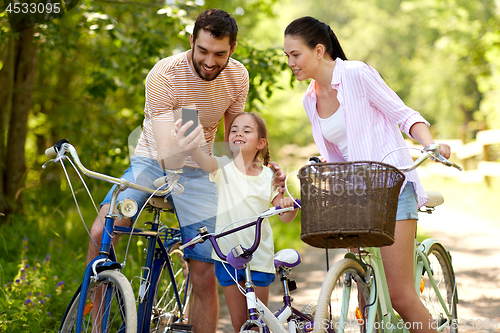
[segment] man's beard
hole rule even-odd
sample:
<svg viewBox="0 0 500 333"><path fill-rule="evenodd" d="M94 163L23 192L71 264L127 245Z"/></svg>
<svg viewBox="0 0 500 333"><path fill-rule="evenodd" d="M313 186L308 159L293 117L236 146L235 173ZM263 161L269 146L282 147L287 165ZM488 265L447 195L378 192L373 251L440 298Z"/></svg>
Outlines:
<svg viewBox="0 0 500 333"><path fill-rule="evenodd" d="M203 72L201 67L204 65L202 63L198 63L194 55L194 52L192 52L192 62L195 70L199 77L204 80L209 81L215 80L218 76L226 67L229 61L229 56L226 62L223 67L216 66L215 71L211 74L207 75L207 73ZM217 68L221 68L218 71Z"/></svg>

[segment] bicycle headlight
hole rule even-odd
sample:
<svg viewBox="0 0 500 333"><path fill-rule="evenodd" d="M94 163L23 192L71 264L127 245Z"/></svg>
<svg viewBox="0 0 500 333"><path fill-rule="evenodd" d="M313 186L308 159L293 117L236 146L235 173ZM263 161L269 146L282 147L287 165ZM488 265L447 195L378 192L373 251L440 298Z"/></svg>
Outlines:
<svg viewBox="0 0 500 333"><path fill-rule="evenodd" d="M123 199L118 202L117 207L118 210L123 216L128 217L132 217L137 213L138 209L138 205L135 200L131 199Z"/></svg>

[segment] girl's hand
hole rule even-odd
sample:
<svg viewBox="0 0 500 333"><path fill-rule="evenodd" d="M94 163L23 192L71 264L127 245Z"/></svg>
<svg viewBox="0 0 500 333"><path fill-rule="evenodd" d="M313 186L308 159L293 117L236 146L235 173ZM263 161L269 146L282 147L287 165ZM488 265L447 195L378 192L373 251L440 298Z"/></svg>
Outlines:
<svg viewBox="0 0 500 333"><path fill-rule="evenodd" d="M279 200L277 205L275 206L279 206L282 208L293 207L294 205L294 199L290 197L284 197ZM297 207L296 209L298 209Z"/></svg>
<svg viewBox="0 0 500 333"><path fill-rule="evenodd" d="M182 125L182 121L180 118L175 124L174 128L172 131L172 135L174 138L175 145L177 145L181 150L188 151L195 149L201 146L205 139L202 125L198 125L194 131L186 137L184 135L187 129L192 125L192 121L188 122L184 125Z"/></svg>

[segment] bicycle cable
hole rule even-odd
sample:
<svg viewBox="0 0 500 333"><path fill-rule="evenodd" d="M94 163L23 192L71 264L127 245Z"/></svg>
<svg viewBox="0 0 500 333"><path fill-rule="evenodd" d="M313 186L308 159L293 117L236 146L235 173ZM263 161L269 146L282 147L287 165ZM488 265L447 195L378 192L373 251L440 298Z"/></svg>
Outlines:
<svg viewBox="0 0 500 333"><path fill-rule="evenodd" d="M62 156L59 156L59 152L57 148L55 148L57 153L61 160L61 163L60 163L62 167L67 180L76 206L81 220L90 238L97 248L99 248L99 247L95 241L91 236L90 232L86 224L81 211L73 186L66 168ZM70 162L76 170L75 166L71 160L66 156L64 157L71 161Z"/></svg>
<svg viewBox="0 0 500 333"><path fill-rule="evenodd" d="M300 204L297 201L291 194L288 188L287 183L288 179L292 174L300 172L299 171L299 170L291 172L287 177L286 175L285 182L285 190L288 195L294 202L299 208L302 208Z"/></svg>
<svg viewBox="0 0 500 333"><path fill-rule="evenodd" d="M380 162L383 162L385 158L389 156L391 154L399 150L406 149L411 149L420 151L422 154L424 151L424 149L420 149L420 148L404 146L405 147L400 147L393 150L388 153L384 156Z"/></svg>
<svg viewBox="0 0 500 333"><path fill-rule="evenodd" d="M122 264L123 267L125 267L127 259L129 249L131 242L132 237L133 235L133 231L138 221L138 220L149 201L160 189L167 185L167 183L160 185L147 199L141 208L136 217L131 227L131 230L125 251L124 260Z"/></svg>

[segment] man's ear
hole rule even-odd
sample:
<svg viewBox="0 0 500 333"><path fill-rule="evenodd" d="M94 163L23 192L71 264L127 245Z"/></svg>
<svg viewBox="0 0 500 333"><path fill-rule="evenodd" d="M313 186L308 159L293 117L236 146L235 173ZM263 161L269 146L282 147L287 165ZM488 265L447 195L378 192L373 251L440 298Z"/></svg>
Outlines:
<svg viewBox="0 0 500 333"><path fill-rule="evenodd" d="M236 43L232 46L234 47L231 47L230 51L230 55L228 56L232 56L232 55L234 52L236 48L237 42L234 42Z"/></svg>
<svg viewBox="0 0 500 333"><path fill-rule="evenodd" d="M192 33L190 36L190 43L192 50L194 47L194 38Z"/></svg>

